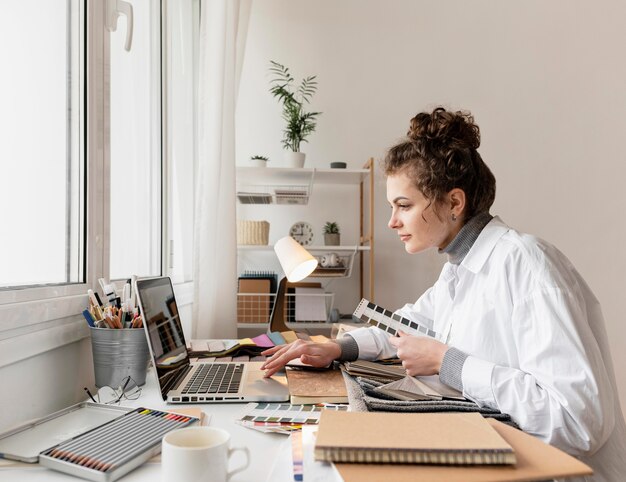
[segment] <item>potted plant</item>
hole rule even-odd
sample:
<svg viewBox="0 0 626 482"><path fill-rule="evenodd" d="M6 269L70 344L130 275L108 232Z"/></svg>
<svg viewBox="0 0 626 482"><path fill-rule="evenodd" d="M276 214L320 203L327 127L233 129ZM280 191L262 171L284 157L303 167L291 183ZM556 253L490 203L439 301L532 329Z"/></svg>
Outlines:
<svg viewBox="0 0 626 482"><path fill-rule="evenodd" d="M289 72L289 68L271 60L269 70L273 77L270 81L270 93L277 98L283 109L282 116L286 122L286 126L283 131L282 146L287 150L286 157L288 167L303 167L305 154L300 151L300 143L307 142L307 137L316 130L316 120L321 112L306 112L304 108L305 103L310 103L311 98L317 89L316 76L310 76L302 79L298 87L294 86L295 80Z"/></svg>
<svg viewBox="0 0 626 482"><path fill-rule="evenodd" d="M252 155L250 159L252 165L258 167L266 167L266 163L269 161L268 157L259 155Z"/></svg>
<svg viewBox="0 0 626 482"><path fill-rule="evenodd" d="M340 245L340 230L338 224L335 222L326 222L323 228L324 239L325 245L337 246Z"/></svg>

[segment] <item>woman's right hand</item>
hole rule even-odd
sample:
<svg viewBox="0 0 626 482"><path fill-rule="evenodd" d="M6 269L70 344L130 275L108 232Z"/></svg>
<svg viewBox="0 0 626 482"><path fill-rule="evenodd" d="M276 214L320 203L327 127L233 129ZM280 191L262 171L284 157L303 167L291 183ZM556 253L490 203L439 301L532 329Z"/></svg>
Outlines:
<svg viewBox="0 0 626 482"><path fill-rule="evenodd" d="M341 348L338 343L331 341L320 343L299 339L289 344L276 346L262 352L262 355L271 355L260 368L266 370L265 377L269 377L281 369L290 361L299 357L301 362L314 367L325 367L341 356Z"/></svg>

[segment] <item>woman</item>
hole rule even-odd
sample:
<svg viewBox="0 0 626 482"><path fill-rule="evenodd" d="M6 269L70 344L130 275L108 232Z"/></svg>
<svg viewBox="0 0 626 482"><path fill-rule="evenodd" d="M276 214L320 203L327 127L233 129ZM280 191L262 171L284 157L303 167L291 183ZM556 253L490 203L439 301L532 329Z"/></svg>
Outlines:
<svg viewBox="0 0 626 482"><path fill-rule="evenodd" d="M398 313L426 325L437 333L437 339L404 335L395 338L376 328L360 328L333 342L322 344L300 341L265 351L272 356L264 365L268 377L294 358L316 366L326 366L331 360L378 359L398 355L409 376L439 374L441 381L457 389L480 406L494 408L509 415L525 431L581 459L594 469L594 481L621 481L626 473L626 428L621 411L604 324L598 301L567 258L547 242L514 230L488 213L495 197L495 178L477 152L480 142L479 129L469 114L437 108L431 113L420 113L412 119L407 139L392 148L386 157L387 197L392 209L389 227L396 230L408 253L418 253L434 246L449 257L436 283L413 304L406 304Z"/></svg>

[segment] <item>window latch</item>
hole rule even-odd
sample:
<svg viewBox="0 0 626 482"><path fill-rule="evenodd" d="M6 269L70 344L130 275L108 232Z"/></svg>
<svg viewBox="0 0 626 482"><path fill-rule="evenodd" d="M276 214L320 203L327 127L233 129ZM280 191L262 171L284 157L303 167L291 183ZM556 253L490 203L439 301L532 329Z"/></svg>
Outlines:
<svg viewBox="0 0 626 482"><path fill-rule="evenodd" d="M129 2L122 0L107 0L106 7L106 28L111 32L117 31L117 22L120 15L126 16L127 24L125 46L125 50L130 51L132 42L133 32L133 7Z"/></svg>

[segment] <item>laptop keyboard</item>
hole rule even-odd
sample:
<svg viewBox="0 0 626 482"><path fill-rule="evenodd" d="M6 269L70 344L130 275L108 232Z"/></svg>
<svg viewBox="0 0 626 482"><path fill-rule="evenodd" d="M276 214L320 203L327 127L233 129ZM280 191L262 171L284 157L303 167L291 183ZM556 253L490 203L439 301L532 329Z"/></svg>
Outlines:
<svg viewBox="0 0 626 482"><path fill-rule="evenodd" d="M244 368L243 363L212 363L208 364L199 365L192 377L183 389L181 393L186 394L226 393L238 393Z"/></svg>

